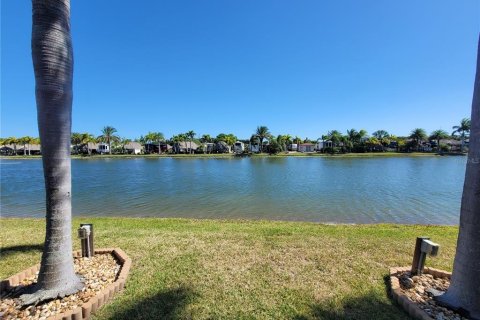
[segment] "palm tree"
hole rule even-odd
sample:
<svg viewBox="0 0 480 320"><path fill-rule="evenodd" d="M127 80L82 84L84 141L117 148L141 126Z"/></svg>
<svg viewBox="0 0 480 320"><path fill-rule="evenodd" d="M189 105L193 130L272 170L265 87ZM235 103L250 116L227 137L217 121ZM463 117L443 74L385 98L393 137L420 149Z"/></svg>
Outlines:
<svg viewBox="0 0 480 320"><path fill-rule="evenodd" d="M224 141L222 142L224 142L230 147L238 140L236 136L233 134L228 134L220 133L216 138L216 142Z"/></svg>
<svg viewBox="0 0 480 320"><path fill-rule="evenodd" d="M448 133L445 131L440 129L432 132L429 138L429 139L438 141L437 142L437 151L440 152L440 141L449 137Z"/></svg>
<svg viewBox="0 0 480 320"><path fill-rule="evenodd" d="M372 133L372 135L373 137L377 138L381 145L382 151L384 151L384 146L388 143L390 143L388 139L389 138L389 134L387 131L383 130L378 130Z"/></svg>
<svg viewBox="0 0 480 320"><path fill-rule="evenodd" d="M27 152L27 145L31 139L30 137L26 136L24 137L22 137L18 139L18 142L23 145L23 155L25 156Z"/></svg>
<svg viewBox="0 0 480 320"><path fill-rule="evenodd" d="M87 133L82 133L80 137L80 144L83 146L81 147L86 146L88 155L91 155L91 149L90 149L88 144L96 142L96 141L95 137L91 134Z"/></svg>
<svg viewBox="0 0 480 320"><path fill-rule="evenodd" d="M19 140L15 137L8 137L7 139L6 137L6 142L4 143L8 144L13 145L14 154L17 155L17 145L19 142Z"/></svg>
<svg viewBox="0 0 480 320"><path fill-rule="evenodd" d="M463 118L459 126L455 126L451 127L455 130L452 133L452 135L455 135L456 133L460 133L461 140L462 144L461 147L461 151L464 152L464 148L466 135L467 134L470 132L471 122L471 120L467 118Z"/></svg>
<svg viewBox="0 0 480 320"><path fill-rule="evenodd" d="M70 32L70 0L32 0L32 55L36 86L36 96L39 131L42 142L42 158L45 182L46 200L46 233L45 242L38 279L31 293L25 294L19 297L24 305L32 304L48 299L52 299L75 293L82 288L83 284L75 273L73 261L71 231L71 168L70 147L72 100L73 54Z"/></svg>
<svg viewBox="0 0 480 320"><path fill-rule="evenodd" d="M270 133L268 127L264 126L258 126L255 133L259 140L260 144L260 152L263 152L263 140L270 137L271 134Z"/></svg>
<svg viewBox="0 0 480 320"><path fill-rule="evenodd" d="M125 146L129 143L133 141L132 140L128 138L122 137L124 138L120 138L119 142L121 149L122 154L125 154L126 152Z"/></svg>
<svg viewBox="0 0 480 320"><path fill-rule="evenodd" d="M71 134L71 144L75 145L74 146L74 150L76 154L77 152L78 154L79 146L82 142L82 134L77 132L75 132Z"/></svg>
<svg viewBox="0 0 480 320"><path fill-rule="evenodd" d="M201 142L204 143L208 143L213 141L211 140L213 140L209 134L204 134L200 139Z"/></svg>
<svg viewBox="0 0 480 320"><path fill-rule="evenodd" d="M332 141L333 146L338 146L338 145L341 141L342 135L339 131L335 130L332 130L327 133L328 140Z"/></svg>
<svg viewBox="0 0 480 320"><path fill-rule="evenodd" d="M293 139L293 143L297 144L297 145L302 143L303 139L302 141L301 137L297 136Z"/></svg>
<svg viewBox="0 0 480 320"><path fill-rule="evenodd" d="M475 319L480 319L480 278L478 274L480 267L480 186L479 182L480 180L480 40L479 38L476 73L472 105L472 110L471 117L472 121L470 143L461 205L459 235L458 234L457 246L450 286L445 294L439 297L439 301L455 308L461 308L469 313L470 318Z"/></svg>
<svg viewBox="0 0 480 320"><path fill-rule="evenodd" d="M354 144L358 142L359 140L359 134L356 130L352 128L351 130L347 130L347 132L348 140L352 142Z"/></svg>
<svg viewBox="0 0 480 320"><path fill-rule="evenodd" d="M113 127L109 126L105 126L102 130L102 136L101 134L98 138L102 141L108 143L109 147L109 154L111 154L112 150L112 142L119 141L120 138L116 135L114 134L118 131Z"/></svg>
<svg viewBox="0 0 480 320"><path fill-rule="evenodd" d="M177 134L179 135L174 135L171 139L171 140L173 144L174 149L173 149L175 153L179 153L180 151L180 142L184 142L186 139L186 138L185 134Z"/></svg>
<svg viewBox="0 0 480 320"><path fill-rule="evenodd" d="M192 153L192 141L196 134L193 130L191 130L187 132L186 135L188 138L190 142L190 153Z"/></svg>
<svg viewBox="0 0 480 320"><path fill-rule="evenodd" d="M421 142L427 139L427 135L424 129L418 128L417 128L413 130L412 131L409 137L410 138L413 140L416 148L421 144Z"/></svg>
<svg viewBox="0 0 480 320"><path fill-rule="evenodd" d="M163 133L159 132L149 132L146 136L147 140L154 142L158 144L158 154L161 154L161 142L165 140Z"/></svg>
<svg viewBox="0 0 480 320"><path fill-rule="evenodd" d="M374 132L373 131L372 136L373 136L379 140L381 140L388 137L389 135L389 133L387 131L383 130L378 130Z"/></svg>
<svg viewBox="0 0 480 320"><path fill-rule="evenodd" d="M26 143L27 141L28 147L28 155L31 155L31 144L33 144L35 140L35 138L30 136L26 136L25 138L24 136Z"/></svg>
<svg viewBox="0 0 480 320"><path fill-rule="evenodd" d="M366 136L367 138L368 132L366 130L362 129L358 132L359 141L360 140L361 142L363 138L364 139Z"/></svg>
<svg viewBox="0 0 480 320"><path fill-rule="evenodd" d="M369 138L366 141L367 146L369 147L369 151L375 151L377 146L381 145L381 143L378 138L377 138L373 136ZM383 151L383 148L382 149Z"/></svg>

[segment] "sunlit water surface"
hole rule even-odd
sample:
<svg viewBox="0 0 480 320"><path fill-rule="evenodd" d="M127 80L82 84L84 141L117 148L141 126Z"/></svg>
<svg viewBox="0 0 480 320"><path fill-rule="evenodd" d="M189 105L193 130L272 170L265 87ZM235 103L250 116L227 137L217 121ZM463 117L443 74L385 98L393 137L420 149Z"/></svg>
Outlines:
<svg viewBox="0 0 480 320"><path fill-rule="evenodd" d="M265 158L200 159L147 158L72 160L73 192L73 215L91 216L166 217L270 219L349 223L373 223L382 222L436 224L457 224L465 171L466 157L414 157L330 159L326 158ZM5 159L0 161L1 193L1 217L43 217L45 209L44 188L41 160L13 160Z"/></svg>

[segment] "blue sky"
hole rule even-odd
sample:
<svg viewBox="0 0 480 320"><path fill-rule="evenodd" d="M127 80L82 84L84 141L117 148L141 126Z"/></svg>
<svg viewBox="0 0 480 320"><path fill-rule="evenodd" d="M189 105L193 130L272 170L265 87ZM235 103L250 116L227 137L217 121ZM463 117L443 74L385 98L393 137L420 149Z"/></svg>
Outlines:
<svg viewBox="0 0 480 320"><path fill-rule="evenodd" d="M259 125L267 125L274 134L289 134L315 139L330 130L366 129L369 133L382 128L396 135L407 135L413 128L422 127L429 132L440 128L448 131L464 117L470 117L477 44L480 28L480 2L476 0L336 1L300 0L182 1L108 1L72 0L72 30L75 62L74 79L73 131L89 132L99 136L102 126L114 126L122 137L134 138L151 131L161 131L167 136L192 130L199 134L233 133L247 139ZM34 80L30 52L31 20L31 0L1 0L1 136L38 136L34 92Z"/></svg>

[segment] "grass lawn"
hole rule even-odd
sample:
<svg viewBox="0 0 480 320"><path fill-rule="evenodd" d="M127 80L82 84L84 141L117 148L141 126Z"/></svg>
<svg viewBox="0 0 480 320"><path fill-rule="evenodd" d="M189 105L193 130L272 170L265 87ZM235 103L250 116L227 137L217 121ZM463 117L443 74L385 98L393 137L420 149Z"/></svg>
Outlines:
<svg viewBox="0 0 480 320"><path fill-rule="evenodd" d="M387 295L385 283L389 267L410 265L416 236L427 235L441 245L439 257L427 258L427 265L451 271L458 228L445 226L391 225L328 225L292 222L171 219L88 218L75 218L74 222L75 230L81 222L94 222L96 247L121 247L134 260L125 291L97 313L97 319L281 319L410 319ZM39 262L44 234L44 219L0 219L0 240L1 246L0 277L5 278ZM79 240L74 238L75 249L79 249Z"/></svg>

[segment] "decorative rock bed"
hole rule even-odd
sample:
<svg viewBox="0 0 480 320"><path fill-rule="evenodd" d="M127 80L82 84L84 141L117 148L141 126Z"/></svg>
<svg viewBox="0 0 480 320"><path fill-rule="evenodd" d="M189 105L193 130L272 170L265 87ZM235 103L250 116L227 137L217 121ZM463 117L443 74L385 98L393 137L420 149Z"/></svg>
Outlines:
<svg viewBox="0 0 480 320"><path fill-rule="evenodd" d="M90 319L91 314L113 298L114 294L123 289L131 266L131 259L119 248L96 249L93 258L81 258L81 251L74 252L75 271L84 278L85 286L82 290L73 295L44 302L37 305L24 308L20 308L17 298L10 298L20 289L35 282L37 278L40 264L31 267L0 282L0 319L9 319L72 320Z"/></svg>
<svg viewBox="0 0 480 320"><path fill-rule="evenodd" d="M432 296L440 291L446 291L450 284L451 273L442 270L426 267L423 274L419 276L411 276L410 267L390 268L390 281L392 298L413 318L424 320L464 320L468 319L447 308L438 305Z"/></svg>

